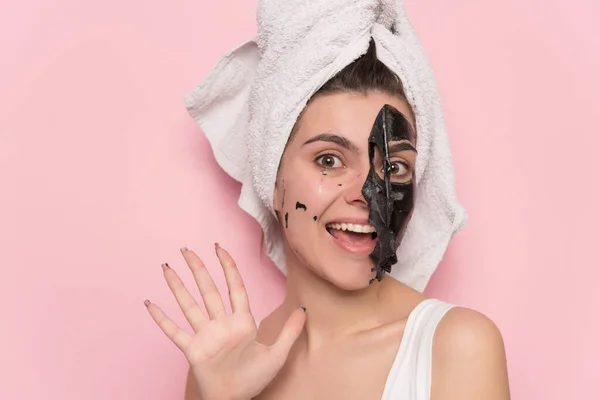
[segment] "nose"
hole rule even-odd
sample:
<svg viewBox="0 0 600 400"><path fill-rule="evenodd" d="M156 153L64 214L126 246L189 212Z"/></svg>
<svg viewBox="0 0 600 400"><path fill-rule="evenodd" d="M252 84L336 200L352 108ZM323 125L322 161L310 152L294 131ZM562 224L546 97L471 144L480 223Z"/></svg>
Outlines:
<svg viewBox="0 0 600 400"><path fill-rule="evenodd" d="M364 208L368 208L368 204L362 193L362 189L366 179L366 173L361 173L356 175L356 176L351 182L347 182L346 185L348 185L344 194L345 200L348 204L358 206Z"/></svg>

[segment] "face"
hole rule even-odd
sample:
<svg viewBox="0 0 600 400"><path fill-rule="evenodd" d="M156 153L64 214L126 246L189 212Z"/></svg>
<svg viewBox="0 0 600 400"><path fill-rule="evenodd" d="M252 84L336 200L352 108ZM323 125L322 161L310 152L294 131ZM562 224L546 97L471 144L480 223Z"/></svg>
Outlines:
<svg viewBox="0 0 600 400"><path fill-rule="evenodd" d="M363 288L395 261L395 252L412 208L416 139L412 114L406 100L390 95L374 91L367 94L345 93L317 96L306 107L297 129L290 141L283 156L274 195L275 210L279 213L289 258L296 259L298 264L311 270L340 288L350 290Z"/></svg>

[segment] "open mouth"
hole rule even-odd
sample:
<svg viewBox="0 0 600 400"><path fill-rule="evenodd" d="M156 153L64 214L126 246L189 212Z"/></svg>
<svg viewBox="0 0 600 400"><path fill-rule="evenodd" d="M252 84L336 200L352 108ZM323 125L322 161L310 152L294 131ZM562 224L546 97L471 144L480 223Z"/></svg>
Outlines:
<svg viewBox="0 0 600 400"><path fill-rule="evenodd" d="M346 251L353 253L368 254L374 250L376 242L377 236L376 230L372 225L368 224L340 223L330 223L326 225L327 232L334 238L336 243Z"/></svg>

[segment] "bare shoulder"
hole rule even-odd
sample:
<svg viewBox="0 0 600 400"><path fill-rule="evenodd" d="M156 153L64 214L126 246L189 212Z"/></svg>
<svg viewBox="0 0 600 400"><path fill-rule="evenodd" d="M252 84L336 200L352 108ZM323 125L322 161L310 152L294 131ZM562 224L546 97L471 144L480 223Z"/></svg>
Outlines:
<svg viewBox="0 0 600 400"><path fill-rule="evenodd" d="M494 322L484 315L474 310L460 307L454 307L447 312L440 322L435 332L433 344L432 389L431 400L472 399L506 400L510 398L506 362L504 342L500 331Z"/></svg>
<svg viewBox="0 0 600 400"><path fill-rule="evenodd" d="M471 309L460 307L454 307L447 312L440 322L436 330L434 342L434 348L440 356L448 357L462 357L480 355L482 352L490 356L499 356L504 354L504 347L502 335L494 322L482 313Z"/></svg>

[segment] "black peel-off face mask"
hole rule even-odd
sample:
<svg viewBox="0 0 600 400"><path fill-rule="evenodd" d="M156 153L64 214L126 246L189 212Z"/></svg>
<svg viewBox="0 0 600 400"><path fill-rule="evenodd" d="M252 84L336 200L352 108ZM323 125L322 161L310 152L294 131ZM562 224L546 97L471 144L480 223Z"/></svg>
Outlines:
<svg viewBox="0 0 600 400"><path fill-rule="evenodd" d="M392 265L397 264L397 257L396 253L413 209L414 197L414 177L405 183L392 182L391 175L392 165L390 161L391 145L395 148L398 141L405 141L407 148L413 148L416 144L416 135L410 124L403 114L393 107L386 104L378 114L369 137L368 149L370 162L370 168L368 176L362 188L362 193L369 206L369 223L375 227L378 239L376 246L370 257L374 263L375 278L371 279L370 284L376 279L381 282L385 272L390 273Z"/></svg>

